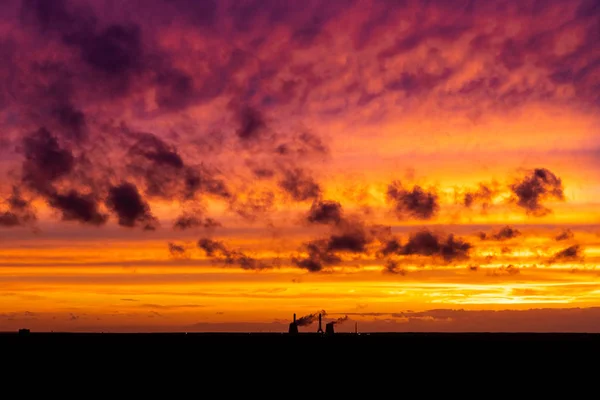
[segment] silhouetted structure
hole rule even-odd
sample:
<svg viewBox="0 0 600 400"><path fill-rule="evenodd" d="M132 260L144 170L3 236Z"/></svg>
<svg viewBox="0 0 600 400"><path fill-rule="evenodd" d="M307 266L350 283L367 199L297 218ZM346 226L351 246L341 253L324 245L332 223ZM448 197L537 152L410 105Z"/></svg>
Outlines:
<svg viewBox="0 0 600 400"><path fill-rule="evenodd" d="M289 325L289 329L288 333L291 334L298 334L298 328L296 320L296 315L294 312L293 317L293 323L292 321Z"/></svg>
<svg viewBox="0 0 600 400"><path fill-rule="evenodd" d="M325 333L328 335L333 335L334 333L334 322L330 322L326 324L326 328Z"/></svg>
<svg viewBox="0 0 600 400"><path fill-rule="evenodd" d="M322 325L322 315L323 314L319 313L318 321L319 323L317 333L322 334L323 334Z"/></svg>
<svg viewBox="0 0 600 400"><path fill-rule="evenodd" d="M30 331L29 329L19 329L19 332L18 330L19 335L27 335L31 332Z"/></svg>
<svg viewBox="0 0 600 400"><path fill-rule="evenodd" d="M355 334L358 334L357 326L357 322L355 322Z"/></svg>

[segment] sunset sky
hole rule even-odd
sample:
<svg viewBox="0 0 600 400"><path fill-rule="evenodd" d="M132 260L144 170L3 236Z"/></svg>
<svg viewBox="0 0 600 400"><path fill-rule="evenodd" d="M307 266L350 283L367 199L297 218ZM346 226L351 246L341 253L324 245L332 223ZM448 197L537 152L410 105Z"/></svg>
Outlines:
<svg viewBox="0 0 600 400"><path fill-rule="evenodd" d="M325 321L339 320L337 331L389 331L600 331L600 86L600 3L596 0L221 0L2 0L0 14L0 331L28 328L39 331L286 331L293 313L301 316L326 310ZM316 331L314 322L299 331Z"/></svg>

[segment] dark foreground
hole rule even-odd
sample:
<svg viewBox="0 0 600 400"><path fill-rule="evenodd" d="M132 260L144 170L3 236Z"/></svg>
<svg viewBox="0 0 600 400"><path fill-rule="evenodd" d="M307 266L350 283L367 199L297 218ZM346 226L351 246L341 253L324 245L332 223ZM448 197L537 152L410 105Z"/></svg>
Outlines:
<svg viewBox="0 0 600 400"><path fill-rule="evenodd" d="M4 344L8 343L28 345L48 344L53 343L91 344L116 343L138 344L152 342L158 344L214 344L219 343L242 344L254 343L271 344L306 344L369 343L373 344L382 343L390 344L413 343L475 345L497 343L526 343L534 345L557 344L573 345L585 343L590 344L600 344L600 334L592 333L419 333L337 333L332 335L311 333L301 333L294 335L286 333L194 333L181 332L165 333L93 333L43 332L0 332L0 343Z"/></svg>
<svg viewBox="0 0 600 400"><path fill-rule="evenodd" d="M200 352L206 354L242 354L275 352L291 350L296 351L304 350L368 352L375 355L377 351L383 351L387 354L422 354L434 351L439 353L492 352L504 352L504 354L539 351L568 352L584 349L589 352L600 350L600 334L570 333L423 333L372 333L352 334L338 333L332 336L309 333L291 335L283 333L172 333L124 334L101 333L39 333L33 332L28 334L8 333L0 333L0 347L24 350L46 350L59 349L64 352L75 351L96 351L106 354L116 351L134 352L151 348L155 354L177 350L189 353Z"/></svg>
<svg viewBox="0 0 600 400"><path fill-rule="evenodd" d="M462 381L482 382L497 379L538 385L536 376L544 370L568 369L578 374L595 371L584 366L596 365L600 357L600 334L542 334L470 333L455 334L419 333L336 334L332 336L305 334L298 335L257 333L225 334L194 333L148 334L107 334L33 333L23 335L15 333L0 334L0 349L3 365L10 366L13 371L38 371L37 376L57 375L91 381L93 385L112 385L116 382L150 388L157 383L165 385L175 382L197 385L218 385L223 391L244 388L240 380L261 386L267 380L271 386L286 381L294 386L304 381L326 381L352 388L354 384L372 385L375 381L411 386L413 378L430 381L424 386L432 390L431 382L451 375ZM521 371L519 380L512 376L515 370Z"/></svg>
<svg viewBox="0 0 600 400"><path fill-rule="evenodd" d="M484 365L513 360L550 364L558 362L564 363L566 359L596 361L600 356L600 334L451 333L391 333L335 334L331 336L308 333L293 335L273 333L186 333L127 334L96 333L92 334L72 333L32 333L23 335L15 333L0 334L0 347L5 355L16 354L33 358L78 360L82 365L89 362L100 363L107 361L113 364L147 365L162 360L174 366L195 362L227 368L267 360L272 367L298 365L308 361L315 363L328 359L342 367L356 361L369 359L378 364L383 360L406 363L427 365L432 362L448 363L465 360Z"/></svg>
<svg viewBox="0 0 600 400"><path fill-rule="evenodd" d="M338 340L403 340L486 341L545 341L578 342L583 340L590 342L600 342L600 333L482 333L478 332L452 333L422 332L399 332L351 333L336 333L332 335L312 333L301 333L294 335L286 333L240 332L231 333L191 332L147 333L88 333L66 332L34 332L0 332L0 340L59 340L68 338L70 340L188 340L279 340L287 341L292 340L327 340L331 339Z"/></svg>

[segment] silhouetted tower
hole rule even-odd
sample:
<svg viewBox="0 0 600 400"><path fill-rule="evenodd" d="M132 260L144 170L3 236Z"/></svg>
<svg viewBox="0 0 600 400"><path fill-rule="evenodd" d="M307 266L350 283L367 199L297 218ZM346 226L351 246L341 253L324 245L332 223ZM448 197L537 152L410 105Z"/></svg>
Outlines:
<svg viewBox="0 0 600 400"><path fill-rule="evenodd" d="M323 334L322 325L322 316L320 312L319 315L318 323L319 321L317 333L322 334Z"/></svg>
<svg viewBox="0 0 600 400"><path fill-rule="evenodd" d="M289 329L288 333L291 334L297 334L298 332L298 327L296 321L296 315L294 312L293 317L293 323L292 321L289 325Z"/></svg>
<svg viewBox="0 0 600 400"><path fill-rule="evenodd" d="M334 333L334 322L330 322L326 324L326 329L325 333L328 335L333 335Z"/></svg>
<svg viewBox="0 0 600 400"><path fill-rule="evenodd" d="M357 327L357 322L355 322L355 334L358 334Z"/></svg>

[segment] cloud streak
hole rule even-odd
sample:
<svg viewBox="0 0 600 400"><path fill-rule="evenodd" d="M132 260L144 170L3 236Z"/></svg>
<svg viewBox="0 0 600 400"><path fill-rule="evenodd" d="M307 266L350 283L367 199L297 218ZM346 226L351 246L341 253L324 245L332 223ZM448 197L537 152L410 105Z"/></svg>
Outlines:
<svg viewBox="0 0 600 400"><path fill-rule="evenodd" d="M489 234L484 232L480 232L479 236L481 240L488 240L503 241L513 239L518 237L523 234L517 229L509 226L506 226L495 232Z"/></svg>
<svg viewBox="0 0 600 400"><path fill-rule="evenodd" d="M262 270L272 268L276 265L270 265L262 261L252 257L238 250L231 250L228 248L221 242L206 238L198 240L198 247L203 250L206 255L211 258L226 265L234 265L246 270Z"/></svg>
<svg viewBox="0 0 600 400"><path fill-rule="evenodd" d="M543 168L536 168L521 179L511 185L510 187L515 197L516 204L523 209L529 214L536 216L544 216L552 211L548 208L543 206L542 202L550 199L563 200L565 199L562 181L559 177L547 169Z"/></svg>
<svg viewBox="0 0 600 400"><path fill-rule="evenodd" d="M399 219L409 218L413 218L421 220L428 220L435 216L439 209L439 203L437 194L433 191L427 191L419 186L415 186L410 190L403 187L402 183L398 181L394 181L388 186L387 193L387 199L394 207L395 212Z"/></svg>
<svg viewBox="0 0 600 400"><path fill-rule="evenodd" d="M141 196L136 186L128 182L124 182L116 186L110 187L106 205L117 215L119 225L126 227L133 227L140 226L145 230L156 230L157 219L152 214L149 205Z"/></svg>

